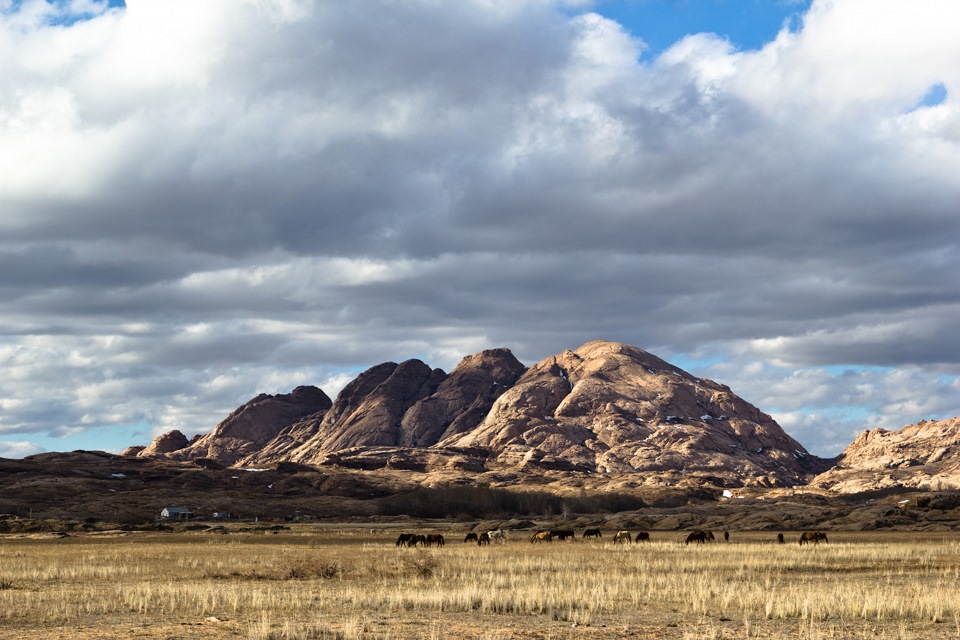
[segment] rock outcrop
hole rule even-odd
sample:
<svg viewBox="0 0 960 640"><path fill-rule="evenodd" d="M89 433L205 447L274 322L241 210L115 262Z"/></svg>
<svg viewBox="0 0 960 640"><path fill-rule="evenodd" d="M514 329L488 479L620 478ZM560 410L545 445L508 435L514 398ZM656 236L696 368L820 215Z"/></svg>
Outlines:
<svg viewBox="0 0 960 640"><path fill-rule="evenodd" d="M418 360L374 365L347 385L332 404L319 389L300 387L288 396L257 396L196 442L165 454L154 447L150 454L181 460L208 458L227 465L274 465L283 461L314 465L334 464L401 469L450 468L575 471L606 474L634 474L641 482L676 483L695 477L730 486L749 485L780 486L796 484L825 468L822 460L811 455L779 427L773 419L734 394L728 387L690 374L638 348L619 343L596 341L551 357L527 369L506 349L491 349L465 358L449 375Z"/></svg>
<svg viewBox="0 0 960 640"><path fill-rule="evenodd" d="M770 417L732 393L727 386L696 377L640 349L625 344L597 341L542 361L531 368L498 399L482 423L471 432L442 440L441 446L490 447L497 461L521 466L530 463L609 473L678 474L704 474L723 477L727 483L779 485L795 483L819 468L820 459L812 456Z"/></svg>
<svg viewBox="0 0 960 640"><path fill-rule="evenodd" d="M922 421L895 431L880 429L864 431L843 451L832 468L813 479L812 485L843 493L879 490L900 487L919 488L933 490L960 489L960 417L939 421Z"/></svg>
<svg viewBox="0 0 960 640"><path fill-rule="evenodd" d="M186 436L178 430L173 430L156 437L151 444L141 449L136 455L142 457L155 457L176 452L188 446L190 442Z"/></svg>
<svg viewBox="0 0 960 640"><path fill-rule="evenodd" d="M207 434L202 436L185 446L165 453L164 457L176 460L193 460L204 458L229 466L259 450L275 439L284 428L309 416L316 416L325 412L331 407L331 400L321 389L311 386L301 386L286 394L275 395L261 394L244 404ZM147 453L169 434L160 437L151 445L139 453L137 457L150 457L158 455Z"/></svg>

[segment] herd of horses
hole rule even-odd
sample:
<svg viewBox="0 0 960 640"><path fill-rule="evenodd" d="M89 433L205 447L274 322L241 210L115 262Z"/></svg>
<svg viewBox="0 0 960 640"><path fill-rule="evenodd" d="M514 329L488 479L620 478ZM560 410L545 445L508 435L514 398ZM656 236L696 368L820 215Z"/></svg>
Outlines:
<svg viewBox="0 0 960 640"><path fill-rule="evenodd" d="M396 542L396 547L442 547L445 543L444 536L440 534L401 533ZM506 543L507 533L499 528L479 533L469 531L464 538L464 543L474 542L479 546L489 545L493 542ZM548 543L554 540L565 541L574 541L576 537L575 530L563 529L559 530L540 530L531 535L530 543ZM637 532L635 536L625 529L614 533L613 544L643 543L651 540L649 532L643 531ZM684 544L704 544L719 541L711 530L696 530L689 533L684 540ZM822 531L808 531L801 534L799 541L800 546L810 543L815 545L821 542L828 542L826 533ZM596 528L588 528L582 533L581 538L603 538L602 530ZM786 544L783 533L777 533L778 544ZM726 543L730 541L729 532L725 531L720 535Z"/></svg>

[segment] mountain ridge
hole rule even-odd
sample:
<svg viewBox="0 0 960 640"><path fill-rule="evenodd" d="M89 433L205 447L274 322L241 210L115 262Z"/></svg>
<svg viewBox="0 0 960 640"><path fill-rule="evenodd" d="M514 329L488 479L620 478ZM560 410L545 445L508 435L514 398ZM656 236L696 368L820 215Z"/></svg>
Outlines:
<svg viewBox="0 0 960 640"><path fill-rule="evenodd" d="M769 416L736 395L725 385L695 376L639 348L627 344L598 340L547 358L527 368L507 348L489 349L466 357L448 374L418 360L374 365L349 383L333 402L317 387L299 387L290 394L256 396L203 436L179 449L168 451L175 439L163 434L164 444L130 448L125 455L183 460L209 459L224 466L273 465L285 462L314 465L339 464L384 468L431 469L431 465L508 470L552 469L604 474L634 474L646 482L676 483L687 477L703 477L727 486L792 486L826 469L826 461L810 454Z"/></svg>

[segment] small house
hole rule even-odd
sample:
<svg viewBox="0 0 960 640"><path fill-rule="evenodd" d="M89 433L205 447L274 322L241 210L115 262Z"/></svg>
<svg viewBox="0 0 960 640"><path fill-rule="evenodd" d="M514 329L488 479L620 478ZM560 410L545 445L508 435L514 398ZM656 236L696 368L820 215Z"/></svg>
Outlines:
<svg viewBox="0 0 960 640"><path fill-rule="evenodd" d="M188 507L166 507L161 512L160 517L163 519L188 519L194 516L193 515Z"/></svg>

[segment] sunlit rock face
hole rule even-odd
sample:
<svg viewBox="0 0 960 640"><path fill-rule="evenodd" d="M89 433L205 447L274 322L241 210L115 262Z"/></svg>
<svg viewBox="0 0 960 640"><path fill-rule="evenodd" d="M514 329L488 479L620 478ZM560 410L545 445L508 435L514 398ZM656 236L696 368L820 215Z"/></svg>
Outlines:
<svg viewBox="0 0 960 640"><path fill-rule="evenodd" d="M838 492L846 493L906 487L934 490L960 489L960 417L939 421L921 421L896 431L880 429L863 431L844 451L833 468L817 476L810 484Z"/></svg>

